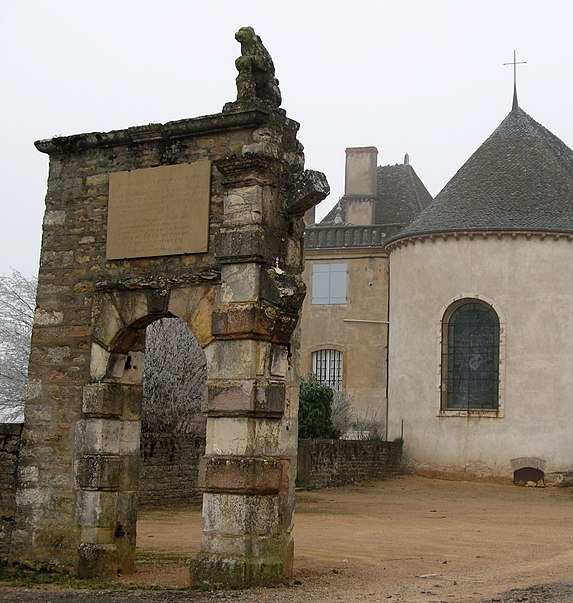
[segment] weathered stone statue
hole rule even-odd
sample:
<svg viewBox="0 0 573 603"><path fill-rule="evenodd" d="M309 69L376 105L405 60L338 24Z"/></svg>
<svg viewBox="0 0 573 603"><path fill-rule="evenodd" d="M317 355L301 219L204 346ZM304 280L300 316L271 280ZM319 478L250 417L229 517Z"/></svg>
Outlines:
<svg viewBox="0 0 573 603"><path fill-rule="evenodd" d="M236 80L237 86L237 102L244 103L254 102L258 100L267 101L273 108L278 108L281 103L281 95L279 87L279 82L275 77L275 71L272 59L262 42L261 38L257 35L252 27L243 27L234 35L241 45L241 56L237 58L235 64L239 73Z"/></svg>

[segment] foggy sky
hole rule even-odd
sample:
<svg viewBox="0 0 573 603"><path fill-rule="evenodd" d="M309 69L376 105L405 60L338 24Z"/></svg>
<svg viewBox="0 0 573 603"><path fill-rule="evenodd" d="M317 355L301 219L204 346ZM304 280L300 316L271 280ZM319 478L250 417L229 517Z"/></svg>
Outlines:
<svg viewBox="0 0 573 603"><path fill-rule="evenodd" d="M14 268L31 277L37 273L48 159L33 147L34 140L94 131L106 131L215 113L236 96L234 61L241 51L233 33L243 25L252 25L273 57L287 115L301 123L299 138L305 147L306 167L326 172L333 193L319 208L319 218L343 195L344 151L349 146L377 146L380 165L401 163L405 155L434 196L499 124L512 107L513 71L502 63L512 61L514 47L525 64L517 70L520 107L573 147L573 84L571 76L573 3L563 0L542 3L531 0L408 0L356 0L352 3L293 0L289 2L219 0L210 4L188 0L113 0L86 1L68 0L4 0L0 1L1 172L3 199L0 226L0 275Z"/></svg>

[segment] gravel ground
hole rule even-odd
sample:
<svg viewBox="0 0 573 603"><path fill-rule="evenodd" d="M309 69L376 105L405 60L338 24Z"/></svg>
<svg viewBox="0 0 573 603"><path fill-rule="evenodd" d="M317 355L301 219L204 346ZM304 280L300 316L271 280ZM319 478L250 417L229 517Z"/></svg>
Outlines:
<svg viewBox="0 0 573 603"><path fill-rule="evenodd" d="M246 603L252 603L264 601L288 601L292 603L305 603L310 600L316 603L351 603L360 599L344 597L336 594L307 593L303 588L282 589L261 591L198 593L175 591L87 591L50 589L46 590L0 587L0 601L4 603L73 603L77 601L81 603L131 603L135 601L153 603L215 603L219 601ZM482 603L573 603L573 582L557 582L533 586L526 589L518 589L507 591ZM384 593L380 593L367 600L391 602L391 597ZM438 597L435 603L442 603Z"/></svg>
<svg viewBox="0 0 573 603"><path fill-rule="evenodd" d="M537 585L526 589L513 589L504 593L498 597L497 596L483 603L573 603L573 582L557 582L546 584Z"/></svg>
<svg viewBox="0 0 573 603"><path fill-rule="evenodd" d="M521 488L500 484L448 481L409 476L379 482L298 494L295 536L296 549L293 586L242 591L200 592L183 589L189 585L189 560L197 553L201 532L201 515L198 509L142 510L138 518L137 573L118 578L118 586L108 590L67 590L55 585L23 589L0 584L0 603L131 603L136 601L166 603L213 603L220 601L243 603L360 603L385 601L391 603L573 603L573 488Z"/></svg>

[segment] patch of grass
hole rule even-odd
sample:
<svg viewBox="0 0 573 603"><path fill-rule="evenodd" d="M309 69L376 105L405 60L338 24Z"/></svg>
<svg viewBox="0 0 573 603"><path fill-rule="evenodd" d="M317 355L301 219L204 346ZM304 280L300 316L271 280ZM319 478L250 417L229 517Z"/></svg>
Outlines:
<svg viewBox="0 0 573 603"><path fill-rule="evenodd" d="M59 589L96 590L116 591L121 590L172 591L210 592L216 590L233 590L221 585L215 585L204 583L199 583L186 586L152 585L147 585L135 583L121 583L108 578L79 578L46 569L34 570L24 568L8 566L0 566L0 584L16 588L32 588L53 587Z"/></svg>
<svg viewBox="0 0 573 603"><path fill-rule="evenodd" d="M0 582L5 585L17 587L55 586L63 588L78 589L109 589L114 588L114 583L111 579L97 578L84 579L45 569L41 569L36 571L28 569L16 567L0 567Z"/></svg>
<svg viewBox="0 0 573 603"><path fill-rule="evenodd" d="M155 550L136 550L136 563L140 562L145 563L190 563L194 556L192 553L178 553L173 551L153 549Z"/></svg>

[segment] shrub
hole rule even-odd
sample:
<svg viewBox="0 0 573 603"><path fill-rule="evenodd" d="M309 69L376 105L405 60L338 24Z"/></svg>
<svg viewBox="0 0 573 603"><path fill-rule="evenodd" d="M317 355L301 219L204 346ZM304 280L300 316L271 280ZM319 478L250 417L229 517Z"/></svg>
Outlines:
<svg viewBox="0 0 573 603"><path fill-rule="evenodd" d="M360 440L384 441L384 425L377 420L378 411L375 411L372 416L368 416L368 414L360 420L356 421L353 426L354 430L355 439Z"/></svg>
<svg viewBox="0 0 573 603"><path fill-rule="evenodd" d="M334 391L332 405L332 421L335 431L339 433L339 437L345 437L353 422L352 401L352 397L347 391Z"/></svg>
<svg viewBox="0 0 573 603"><path fill-rule="evenodd" d="M312 438L335 439L340 437L340 433L334 427L332 421L332 412L333 390L327 386L319 383L313 375L301 378L299 394L299 438Z"/></svg>

